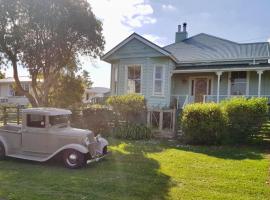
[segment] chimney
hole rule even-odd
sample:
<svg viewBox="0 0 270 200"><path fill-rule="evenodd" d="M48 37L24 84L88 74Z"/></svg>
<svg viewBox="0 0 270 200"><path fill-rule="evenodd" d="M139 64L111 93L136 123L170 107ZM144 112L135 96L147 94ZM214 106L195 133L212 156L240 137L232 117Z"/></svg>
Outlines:
<svg viewBox="0 0 270 200"><path fill-rule="evenodd" d="M175 43L176 43L180 42L184 40L188 37L188 34L186 28L187 30L187 23L183 23L183 31L181 31L181 25L178 25L178 30L175 35Z"/></svg>

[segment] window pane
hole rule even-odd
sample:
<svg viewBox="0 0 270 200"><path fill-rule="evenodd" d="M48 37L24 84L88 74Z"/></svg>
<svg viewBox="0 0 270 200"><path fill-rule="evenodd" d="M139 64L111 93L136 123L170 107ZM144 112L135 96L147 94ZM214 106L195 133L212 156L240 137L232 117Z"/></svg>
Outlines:
<svg viewBox="0 0 270 200"><path fill-rule="evenodd" d="M234 83L236 84L232 84L231 87L231 94L234 95L245 95L246 93L246 83Z"/></svg>
<svg viewBox="0 0 270 200"><path fill-rule="evenodd" d="M231 95L245 95L246 93L247 77L247 73L245 72L232 72L231 75Z"/></svg>
<svg viewBox="0 0 270 200"><path fill-rule="evenodd" d="M141 91L141 81L139 80L135 80L135 93L140 93Z"/></svg>
<svg viewBox="0 0 270 200"><path fill-rule="evenodd" d="M162 69L164 68L160 67L156 67L155 70L155 78L157 79L161 79L162 77L162 72L163 70Z"/></svg>
<svg viewBox="0 0 270 200"><path fill-rule="evenodd" d="M28 114L27 117L27 126L29 127L44 128L45 126L45 116L39 115L32 115Z"/></svg>
<svg viewBox="0 0 270 200"><path fill-rule="evenodd" d="M160 80L155 80L155 93L157 93L161 94L162 92L162 81Z"/></svg>
<svg viewBox="0 0 270 200"><path fill-rule="evenodd" d="M134 93L135 91L135 81L134 80L130 80L129 78L128 82L128 86L127 90L129 90L126 92L130 93Z"/></svg>
<svg viewBox="0 0 270 200"><path fill-rule="evenodd" d="M129 90L126 92L131 93L140 93L141 91L141 80L140 82L141 76L141 67L139 66L129 66L128 69L128 86L127 90Z"/></svg>
<svg viewBox="0 0 270 200"><path fill-rule="evenodd" d="M134 66L134 78L136 79L140 79L141 75L141 67L137 66Z"/></svg>

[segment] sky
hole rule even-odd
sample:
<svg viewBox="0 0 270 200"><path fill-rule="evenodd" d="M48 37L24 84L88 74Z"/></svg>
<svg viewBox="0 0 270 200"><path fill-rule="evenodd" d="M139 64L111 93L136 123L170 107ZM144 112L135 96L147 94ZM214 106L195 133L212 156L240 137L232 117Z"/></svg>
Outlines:
<svg viewBox="0 0 270 200"><path fill-rule="evenodd" d="M186 22L187 26L188 35L191 36L201 33L206 33L233 41L246 43L253 42L270 41L270 0L88 0L96 17L103 22L103 33L106 41L104 54L134 32L139 34L160 46L164 46L174 42L175 33L179 24ZM110 87L110 64L99 60L93 60L89 58L82 57L82 68L90 72L91 79L94 83L93 86ZM12 70L7 70L7 76L12 76ZM20 69L21 75L27 75L25 70Z"/></svg>

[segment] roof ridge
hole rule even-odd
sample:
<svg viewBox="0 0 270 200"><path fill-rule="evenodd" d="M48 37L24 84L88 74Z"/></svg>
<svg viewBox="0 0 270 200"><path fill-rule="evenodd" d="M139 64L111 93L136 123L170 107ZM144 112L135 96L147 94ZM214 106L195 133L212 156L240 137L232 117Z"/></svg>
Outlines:
<svg viewBox="0 0 270 200"><path fill-rule="evenodd" d="M189 38L187 38L187 40L191 38L196 37L200 35L205 35L209 37L215 38L216 39L221 40L235 44L240 44L238 43L233 41L223 38L209 34L205 33L200 33L198 34L193 36Z"/></svg>

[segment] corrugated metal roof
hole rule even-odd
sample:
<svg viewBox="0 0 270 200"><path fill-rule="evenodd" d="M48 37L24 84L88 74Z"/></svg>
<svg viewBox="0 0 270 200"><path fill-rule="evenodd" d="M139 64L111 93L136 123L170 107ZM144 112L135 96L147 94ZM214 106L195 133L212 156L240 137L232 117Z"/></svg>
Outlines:
<svg viewBox="0 0 270 200"><path fill-rule="evenodd" d="M268 42L252 43L238 43L206 34L202 33L186 39L181 42L172 44L164 47L163 48L171 53L175 57L177 58L180 63L191 62L213 61L214 60L219 61L234 60L249 59L270 58L270 46Z"/></svg>

